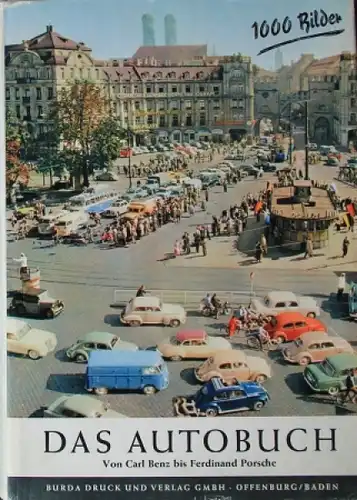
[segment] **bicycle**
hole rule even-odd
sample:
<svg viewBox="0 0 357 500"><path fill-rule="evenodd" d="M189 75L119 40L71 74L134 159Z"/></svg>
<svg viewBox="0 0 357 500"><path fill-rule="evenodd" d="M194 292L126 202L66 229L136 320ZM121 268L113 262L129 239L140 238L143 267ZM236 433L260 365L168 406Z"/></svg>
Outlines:
<svg viewBox="0 0 357 500"><path fill-rule="evenodd" d="M339 391L336 395L334 399L334 403L338 405L342 405L342 406L348 403L357 404L357 387L354 387L348 391L348 394L346 394L346 391Z"/></svg>
<svg viewBox="0 0 357 500"><path fill-rule="evenodd" d="M246 335L247 346L252 349L258 350L261 351L275 351L279 346L279 342L275 339L268 339L264 338L261 345L258 338L254 335L248 336Z"/></svg>

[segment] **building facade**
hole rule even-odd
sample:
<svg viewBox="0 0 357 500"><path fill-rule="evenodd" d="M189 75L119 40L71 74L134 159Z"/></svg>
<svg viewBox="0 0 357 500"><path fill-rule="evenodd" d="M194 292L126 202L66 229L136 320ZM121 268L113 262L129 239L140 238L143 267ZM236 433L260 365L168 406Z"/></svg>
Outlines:
<svg viewBox="0 0 357 500"><path fill-rule="evenodd" d="M111 60L101 61L94 59L91 49L81 42L77 43L55 32L49 25L44 33L24 43L6 47L6 102L16 115L27 124L30 133L40 137L46 133L49 126L47 116L52 102L61 87L77 79L87 79L103 87L103 91L112 102L114 111L124 128L129 127L139 134L150 136L153 140L164 139L183 141L215 138L219 140L228 135L234 138L251 133L254 116L254 91L251 58L240 57L211 58L205 55L202 46L182 46L168 47L165 55L162 47L152 47L150 58L138 58L139 50L134 58L126 60ZM156 59L158 53L161 60Z"/></svg>
<svg viewBox="0 0 357 500"><path fill-rule="evenodd" d="M346 146L357 134L357 74L355 68L355 56L344 54L314 61L312 54L306 54L289 67L284 65L278 72L267 71L252 65L250 58L240 55L222 57L207 56L207 45L140 47L130 59L97 60L85 43L71 40L54 31L52 26L48 26L45 32L22 44L6 46L6 104L21 121L26 123L29 133L40 138L45 135L51 125L48 115L52 103L61 88L76 80L89 80L101 86L122 126L131 128L136 134L152 141L163 140L191 141L201 139L237 139L246 134L260 133L256 123L263 119L270 119L276 128L280 121L289 119L291 105L296 116L304 112L302 101L308 99L310 139L321 143L335 141Z"/></svg>

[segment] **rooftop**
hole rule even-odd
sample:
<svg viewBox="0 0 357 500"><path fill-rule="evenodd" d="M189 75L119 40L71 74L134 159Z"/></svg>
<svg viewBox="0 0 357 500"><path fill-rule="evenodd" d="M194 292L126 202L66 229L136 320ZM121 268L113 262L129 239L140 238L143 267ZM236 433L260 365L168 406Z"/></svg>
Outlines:
<svg viewBox="0 0 357 500"><path fill-rule="evenodd" d="M341 54L332 56L313 61L305 70L305 74L309 76L321 76L334 75L339 74Z"/></svg>
<svg viewBox="0 0 357 500"><path fill-rule="evenodd" d="M203 330L181 330L176 334L176 338L178 342L182 342L188 340L203 340L207 337L207 333Z"/></svg>
<svg viewBox="0 0 357 500"><path fill-rule="evenodd" d="M200 59L207 56L207 45L177 45L173 46L140 46L133 56L133 59L148 59L152 58L163 63L166 61L173 63L178 63L192 61L196 59Z"/></svg>
<svg viewBox="0 0 357 500"><path fill-rule="evenodd" d="M328 219L333 220L336 216L336 212L334 207L326 190L317 188L311 188L311 193L312 199L315 203L315 206L308 206L302 203L289 203L288 200L293 199L294 193L294 187L280 187L273 190L271 210L273 214L290 219L301 219L305 220L312 219Z"/></svg>

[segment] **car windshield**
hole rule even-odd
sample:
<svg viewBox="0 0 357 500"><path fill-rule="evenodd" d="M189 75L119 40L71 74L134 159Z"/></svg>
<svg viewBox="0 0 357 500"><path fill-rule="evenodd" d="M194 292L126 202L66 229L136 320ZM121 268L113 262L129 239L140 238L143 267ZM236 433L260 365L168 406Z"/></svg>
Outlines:
<svg viewBox="0 0 357 500"><path fill-rule="evenodd" d="M16 336L18 339L23 337L24 336L31 330L31 326L30 325L26 323L16 332Z"/></svg>
<svg viewBox="0 0 357 500"><path fill-rule="evenodd" d="M299 338L294 341L296 342L294 342L297 347L301 347L303 345L303 341Z"/></svg>
<svg viewBox="0 0 357 500"><path fill-rule="evenodd" d="M180 345L180 343L175 336L174 336L170 338L170 344L173 345Z"/></svg>
<svg viewBox="0 0 357 500"><path fill-rule="evenodd" d="M328 360L324 360L326 361L322 362L321 367L326 374L330 377L332 377L336 376L336 371L335 369Z"/></svg>
<svg viewBox="0 0 357 500"><path fill-rule="evenodd" d="M115 336L111 341L111 343L110 343L112 347L114 347L118 341L119 339L119 338Z"/></svg>

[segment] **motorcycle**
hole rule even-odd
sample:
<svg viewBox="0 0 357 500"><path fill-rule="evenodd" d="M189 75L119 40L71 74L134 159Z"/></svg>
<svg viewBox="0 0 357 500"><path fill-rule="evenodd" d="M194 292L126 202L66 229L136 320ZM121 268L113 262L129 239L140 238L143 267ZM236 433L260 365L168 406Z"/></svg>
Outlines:
<svg viewBox="0 0 357 500"><path fill-rule="evenodd" d="M226 315L224 316L231 315L232 313L232 309L229 303L227 301L225 302L219 306L218 310L217 312L215 308L206 306L207 305L202 305L200 310L202 314L204 317L208 317L212 316L217 317L221 315Z"/></svg>

